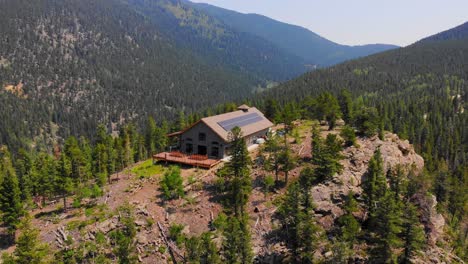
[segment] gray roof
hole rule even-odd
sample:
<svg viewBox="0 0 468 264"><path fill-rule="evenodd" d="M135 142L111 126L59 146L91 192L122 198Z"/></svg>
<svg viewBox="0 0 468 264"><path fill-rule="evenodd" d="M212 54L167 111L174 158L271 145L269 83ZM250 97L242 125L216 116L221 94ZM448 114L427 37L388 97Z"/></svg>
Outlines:
<svg viewBox="0 0 468 264"><path fill-rule="evenodd" d="M248 136L255 133L269 128L273 126L273 123L268 120L258 109L254 107L250 107L247 111L240 110L219 115L208 117L201 119L201 122L205 123L209 127L217 134L226 142L230 141L229 140L229 134L230 130L226 130L221 124L226 123L226 121L232 120L237 118L242 119L242 117L250 115L256 113L254 121L245 125L239 126L242 132L243 136Z"/></svg>

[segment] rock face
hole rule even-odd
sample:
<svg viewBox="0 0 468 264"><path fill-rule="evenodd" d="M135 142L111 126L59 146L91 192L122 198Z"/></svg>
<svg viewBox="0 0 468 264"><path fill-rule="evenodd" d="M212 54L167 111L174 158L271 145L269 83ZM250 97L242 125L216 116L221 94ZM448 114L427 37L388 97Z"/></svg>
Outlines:
<svg viewBox="0 0 468 264"><path fill-rule="evenodd" d="M341 208L345 198L351 190L359 199L362 193L361 185L363 176L367 170L369 161L377 148L380 148L383 160L385 170L392 168L399 164L408 170L413 168L416 173L420 172L424 166L424 161L422 157L417 154L407 140L400 140L396 134L386 133L383 141L376 137L357 140L359 147L349 147L343 151L344 158L341 162L344 168L342 173L333 177L333 180L313 187L311 192L316 206L315 210L318 222L326 229L330 229L334 225L334 221L344 213ZM366 215L362 213L362 218Z"/></svg>

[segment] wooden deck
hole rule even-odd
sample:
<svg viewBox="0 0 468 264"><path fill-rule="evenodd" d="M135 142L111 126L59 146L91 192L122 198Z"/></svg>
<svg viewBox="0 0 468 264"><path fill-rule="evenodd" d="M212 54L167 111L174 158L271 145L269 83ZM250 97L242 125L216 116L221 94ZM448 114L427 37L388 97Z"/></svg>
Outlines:
<svg viewBox="0 0 468 264"><path fill-rule="evenodd" d="M190 155L179 152L164 152L153 155L153 161L162 161L182 164L190 166L204 168L209 169L221 162L221 160L215 159L210 159L204 155Z"/></svg>

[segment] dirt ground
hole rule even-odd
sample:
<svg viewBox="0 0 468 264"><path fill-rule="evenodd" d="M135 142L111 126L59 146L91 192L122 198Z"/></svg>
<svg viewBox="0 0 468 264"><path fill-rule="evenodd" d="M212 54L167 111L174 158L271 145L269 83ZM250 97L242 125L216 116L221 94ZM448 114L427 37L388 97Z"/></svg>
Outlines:
<svg viewBox="0 0 468 264"><path fill-rule="evenodd" d="M147 178L142 178L135 175L128 169L112 176L112 183L106 186L104 195L93 202L99 205L105 205L108 212L114 212L120 206L128 202L143 213L138 215L137 220L141 222L150 217L155 223L159 222L167 229L174 223L185 225L184 233L191 235L197 235L210 230L209 224L222 210L222 206L219 202L214 191L215 173L224 164L220 164L214 168L207 170L191 168L182 168L182 175L185 180L186 197L167 202L162 199L159 187L159 182L162 175L157 175ZM262 166L253 165L252 172L253 189L248 206L248 211L250 218L252 237L252 242L255 254L260 255L266 255L278 250L281 245L275 243L275 239L267 236L273 228L271 219L276 211L275 200L284 193L286 188L279 188L265 196L262 186L264 177L273 173L264 171ZM41 240L46 241L54 250L61 246L57 238L60 229L66 229L71 224L89 219L84 208L67 210L66 214L57 209L62 205L63 201L58 201L40 209L35 210L30 213L34 218L33 223L40 231ZM145 240L138 249L140 261L144 263L165 263L168 257L167 253L159 254L155 248L148 249L147 245L154 243L155 247L161 244L161 234L157 224L141 229L136 239ZM291 148L300 158L305 160L310 159L311 139L310 123L303 123L298 122L299 140L289 139ZM82 240L91 230L100 228L104 223L97 222L80 232L71 230L67 231L77 241ZM291 181L298 176L303 166L299 166L290 172L289 177ZM258 157L259 149L255 149L251 154L254 161ZM69 197L68 201L70 208L73 199ZM12 247L6 250L11 253L14 248ZM188 182L188 178L192 178L191 183ZM280 175L280 180L285 176ZM274 127L278 129L282 127Z"/></svg>

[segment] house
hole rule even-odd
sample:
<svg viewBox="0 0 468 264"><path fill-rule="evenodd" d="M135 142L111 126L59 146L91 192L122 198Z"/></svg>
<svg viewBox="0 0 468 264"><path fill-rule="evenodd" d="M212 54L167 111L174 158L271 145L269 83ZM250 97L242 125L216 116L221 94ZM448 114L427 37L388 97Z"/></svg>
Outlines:
<svg viewBox="0 0 468 264"><path fill-rule="evenodd" d="M240 105L236 111L204 118L193 124L189 127L181 131L170 134L169 136L173 137L177 136L179 138L178 142L179 152L190 155L191 154L201 156L205 156L211 159L221 159L230 155L230 144L229 133L236 126L240 128L245 139L247 146L255 145L257 138L264 138L269 130L273 125L257 108L244 105Z"/></svg>

